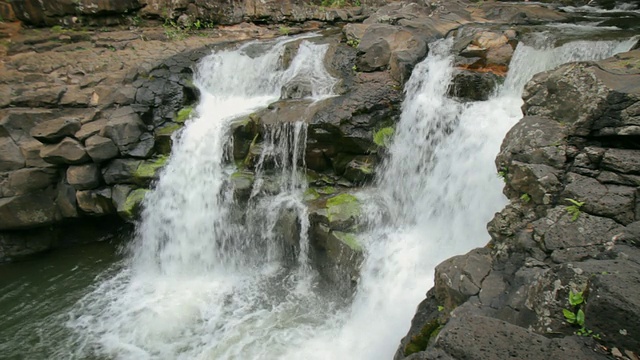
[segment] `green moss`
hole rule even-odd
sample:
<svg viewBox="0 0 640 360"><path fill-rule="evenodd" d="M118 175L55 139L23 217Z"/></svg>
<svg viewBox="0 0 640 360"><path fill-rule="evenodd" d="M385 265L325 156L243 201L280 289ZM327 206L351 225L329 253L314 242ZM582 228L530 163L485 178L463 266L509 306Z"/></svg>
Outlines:
<svg viewBox="0 0 640 360"><path fill-rule="evenodd" d="M256 145L257 140L260 134L256 133L249 147L249 150L244 160L244 166L247 167L252 164L254 156L252 151Z"/></svg>
<svg viewBox="0 0 640 360"><path fill-rule="evenodd" d="M169 136L182 127L180 124L171 124L166 126L165 126L156 130L156 136Z"/></svg>
<svg viewBox="0 0 640 360"><path fill-rule="evenodd" d="M336 238L353 250L358 252L362 251L362 247L359 242L355 234L343 232L335 231L333 233Z"/></svg>
<svg viewBox="0 0 640 360"><path fill-rule="evenodd" d="M354 218L360 215L361 209L360 205L356 197L350 194L342 194L329 198L326 203L328 221L332 222L335 220L346 220L350 218Z"/></svg>
<svg viewBox="0 0 640 360"><path fill-rule="evenodd" d="M335 193L336 191L334 187L330 186L325 186L327 187L318 188L317 191L319 194L326 195L330 195Z"/></svg>
<svg viewBox="0 0 640 360"><path fill-rule="evenodd" d="M424 325L419 333L411 337L410 341L405 347L404 352L404 356L408 356L414 353L420 352L425 350L429 344L429 342L437 336L443 326L438 319L434 319Z"/></svg>
<svg viewBox="0 0 640 360"><path fill-rule="evenodd" d="M163 155L158 157L155 159L147 160L140 164L134 173L134 178L137 183L144 184L153 179L158 171L164 166L165 166L168 160L168 157Z"/></svg>
<svg viewBox="0 0 640 360"><path fill-rule="evenodd" d="M175 118L175 122L180 123L184 123L191 115L193 111L194 110L192 106L188 106L178 111Z"/></svg>
<svg viewBox="0 0 640 360"><path fill-rule="evenodd" d="M304 192L303 199L306 201L310 201L318 199L321 196L315 188L309 188Z"/></svg>
<svg viewBox="0 0 640 360"><path fill-rule="evenodd" d="M380 129L374 133L373 140L375 144L381 147L386 147L390 144L390 140L394 133L394 129L391 127L385 127Z"/></svg>
<svg viewBox="0 0 640 360"><path fill-rule="evenodd" d="M123 208L119 214L126 219L131 219L135 218L138 214L142 202L146 194L150 190L146 189L137 189L130 192L125 201Z"/></svg>

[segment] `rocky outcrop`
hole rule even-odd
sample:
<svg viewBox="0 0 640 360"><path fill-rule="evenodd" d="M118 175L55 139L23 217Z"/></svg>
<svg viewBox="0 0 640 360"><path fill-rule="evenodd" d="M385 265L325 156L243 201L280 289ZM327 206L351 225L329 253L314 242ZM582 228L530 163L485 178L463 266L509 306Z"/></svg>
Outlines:
<svg viewBox="0 0 640 360"><path fill-rule="evenodd" d="M243 27L226 29L222 34L208 39L195 37L181 41L167 42L162 30L141 30L137 33L125 32L96 33L67 31L63 32L36 33L13 37L0 72L0 89L6 96L0 106L0 241L0 259L8 259L69 242L61 240L65 235L56 230L42 238L42 244L35 244L37 237L31 235L51 226L57 229L73 223L80 227L94 217L117 219L117 213L128 220L133 218L143 193L136 190L148 187L158 170L166 161L168 137L189 117L180 109L197 100L197 93L190 81L193 62L210 52L210 46L223 41L244 39L264 32L256 27ZM101 237L88 234L84 238L92 242ZM19 247L20 233L25 236L24 248Z"/></svg>
<svg viewBox="0 0 640 360"><path fill-rule="evenodd" d="M383 5L385 1L375 0L366 0L355 2L319 2L300 0L288 0L284 1L274 0L263 1L251 0L237 0L222 2L216 2L197 0L113 0L106 1L86 0L39 1L35 0L15 0L7 2L0 2L0 12L4 19L18 19L28 24L42 26L64 25L69 26L94 26L136 24L143 19L162 19L170 23L174 22L183 26L189 27L196 23L201 24L231 25L249 21L259 23L299 23L312 20L333 22L363 20L363 14L369 7Z"/></svg>
<svg viewBox="0 0 640 360"><path fill-rule="evenodd" d="M639 229L640 219L640 189L638 161L640 153L638 126L640 103L640 51L636 50L596 63L573 63L535 76L525 89L524 118L507 134L495 164L505 179L505 193L512 201L487 225L492 241L485 247L445 261L436 268L435 285L419 308L409 333L402 341L395 359L457 359L466 358L491 359L507 357L538 359L577 357L584 359L603 359L612 356L636 358L640 344L640 306L638 290L640 267Z"/></svg>

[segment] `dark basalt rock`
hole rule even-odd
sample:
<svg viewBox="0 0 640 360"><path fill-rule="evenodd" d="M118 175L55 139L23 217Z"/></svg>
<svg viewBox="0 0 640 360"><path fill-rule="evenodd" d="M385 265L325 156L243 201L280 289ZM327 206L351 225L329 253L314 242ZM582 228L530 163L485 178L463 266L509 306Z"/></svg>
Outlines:
<svg viewBox="0 0 640 360"><path fill-rule="evenodd" d="M489 223L488 229L492 239L487 247L448 260L437 267L435 286L418 310L410 331L397 352L395 359L502 358L508 356L531 359L578 357L588 359L607 358L602 350L617 347L619 351L637 352L640 332L638 327L640 312L638 278L640 260L639 239L639 183L634 180L638 170L638 142L631 141L640 102L640 51L635 50L597 63L573 63L535 76L525 89L525 117L507 134L496 161L497 168L505 175L505 194L513 201ZM568 323L562 309L574 309L567 300L570 292L582 292L585 299L580 307L585 313L584 328L605 347L596 345L591 337L581 338L573 335L580 328ZM424 335L434 319L446 324L436 336ZM436 305L444 306L444 319L433 310ZM523 193L528 194L528 203L519 198Z"/></svg>

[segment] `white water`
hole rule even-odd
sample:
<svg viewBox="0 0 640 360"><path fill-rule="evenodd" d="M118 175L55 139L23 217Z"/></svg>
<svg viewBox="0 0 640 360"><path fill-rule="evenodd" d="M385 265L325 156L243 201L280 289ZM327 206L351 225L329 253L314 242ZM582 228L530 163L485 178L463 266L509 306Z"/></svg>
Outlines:
<svg viewBox="0 0 640 360"><path fill-rule="evenodd" d="M291 180L278 183L276 194L268 203L253 197L248 217L255 216L260 236L232 221L233 203L225 181L229 173L223 163L225 134L231 119L259 108L278 98L281 85L295 76L315 77L314 97L329 96L332 82L320 65L324 48L305 43L288 71L277 70L283 43L276 44L263 56L251 58L235 51L220 52L205 59L199 68L197 82L204 94L195 119L190 121L177 143L173 155L154 192L149 195L131 263L115 277L104 282L78 303L68 323L79 335L59 354L61 358L83 358L94 354L120 359L391 359L401 338L406 332L416 307L432 284L434 266L446 258L487 243L486 222L506 204L493 162L505 133L520 118L521 94L525 82L536 72L552 67L565 59L603 58L627 45L585 43L556 50L536 50L522 45L517 49L507 81L495 97L485 102L460 104L444 96L453 73L450 40L431 45L429 58L417 65L406 88L407 95L392 147L376 190L369 198L382 197L391 221L375 226L367 236L367 255L355 298L348 308L319 290L306 261L308 223L300 223L301 246L295 271L288 271L281 251L273 245L276 218L268 216L286 208L303 217L307 212L297 197L305 187L298 166L304 147L305 126L294 124L271 133L264 153L280 164L278 170ZM252 192L268 192L264 182ZM258 181L267 172L258 168Z"/></svg>

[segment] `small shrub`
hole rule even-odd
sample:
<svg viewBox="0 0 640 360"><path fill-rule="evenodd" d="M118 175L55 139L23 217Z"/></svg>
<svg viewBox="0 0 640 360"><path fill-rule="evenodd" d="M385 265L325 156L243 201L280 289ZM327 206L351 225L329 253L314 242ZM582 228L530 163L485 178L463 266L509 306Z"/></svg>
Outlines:
<svg viewBox="0 0 640 360"><path fill-rule="evenodd" d="M580 208L585 204L584 202L580 202L576 200L570 198L566 198L564 199L573 204L566 207L567 212L571 215L572 215L571 221L576 221L580 215L582 213L581 212Z"/></svg>

